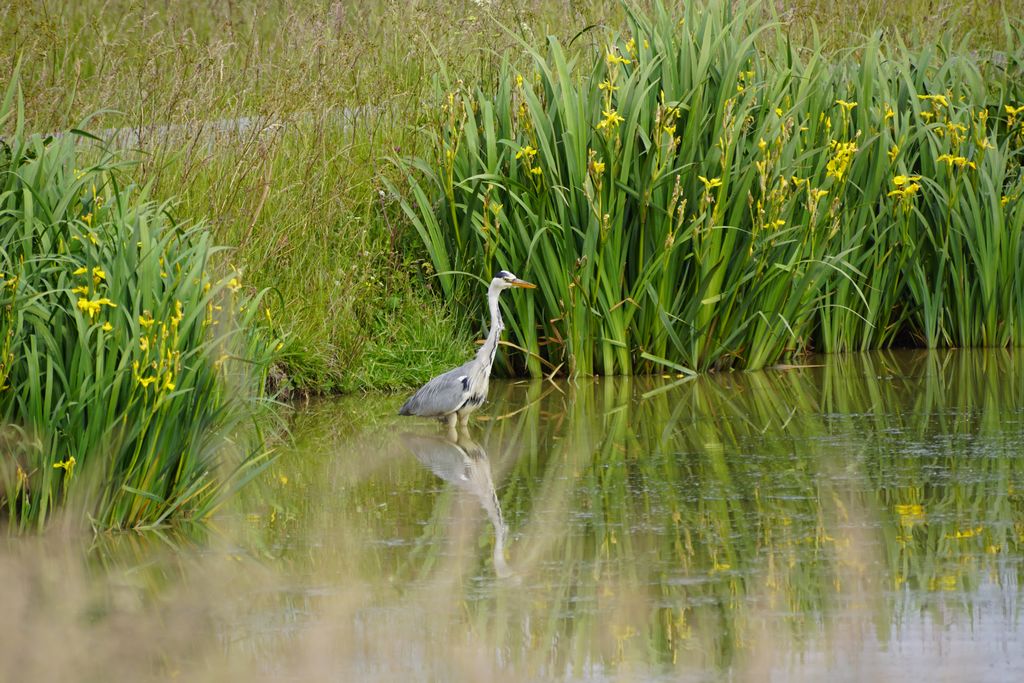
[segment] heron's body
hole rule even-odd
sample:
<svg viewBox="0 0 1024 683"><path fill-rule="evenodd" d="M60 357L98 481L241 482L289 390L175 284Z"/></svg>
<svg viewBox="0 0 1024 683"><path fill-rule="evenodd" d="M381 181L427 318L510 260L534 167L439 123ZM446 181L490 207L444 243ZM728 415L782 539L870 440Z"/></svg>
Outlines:
<svg viewBox="0 0 1024 683"><path fill-rule="evenodd" d="M501 291L510 287L532 288L533 286L502 270L492 281L488 290L488 301L491 318L491 325L486 340L473 359L458 367L433 378L414 394L399 410L399 414L435 418L446 422L453 429L457 421L465 426L471 414L483 404L487 397L490 374L501 333L504 328L498 301Z"/></svg>

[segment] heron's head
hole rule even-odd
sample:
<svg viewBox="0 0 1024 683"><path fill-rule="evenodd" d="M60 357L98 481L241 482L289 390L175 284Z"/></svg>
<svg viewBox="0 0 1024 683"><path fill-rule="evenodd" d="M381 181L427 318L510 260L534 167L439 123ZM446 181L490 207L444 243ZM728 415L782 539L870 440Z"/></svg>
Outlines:
<svg viewBox="0 0 1024 683"><path fill-rule="evenodd" d="M520 279L513 274L505 270L501 270L496 274L491 283L491 287L502 290L514 287L531 289L536 288L536 285Z"/></svg>

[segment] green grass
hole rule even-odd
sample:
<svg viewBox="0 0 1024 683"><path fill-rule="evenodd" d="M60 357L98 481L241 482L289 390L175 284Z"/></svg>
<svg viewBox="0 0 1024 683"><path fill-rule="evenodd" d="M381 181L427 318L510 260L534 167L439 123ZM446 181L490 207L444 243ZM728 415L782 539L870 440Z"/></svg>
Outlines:
<svg viewBox="0 0 1024 683"><path fill-rule="evenodd" d="M429 140L419 132L435 120L434 80L461 85L464 93L491 92L505 58L530 76L531 50L546 50L545 35L555 35L570 59L588 61L604 46L608 32L628 29L627 11L619 2L525 3L422 2L410 7L382 2L263 2L209 3L191 0L154 6L131 0L65 2L16 0L0 9L5 40L0 52L0 76L8 78L21 58L27 125L35 133L63 129L102 109L92 129L129 127L137 132L135 181L150 187L155 201L177 198L176 215L206 220L216 241L235 248L222 256L223 266L239 268L251 293L269 287L275 329L286 334L284 362L288 385L299 390L390 388L423 380L452 359L438 349L465 349L482 324L475 308L441 300L435 279L422 277L423 247L391 197L379 198L387 180L401 183L401 175L383 159L389 156L429 156ZM757 6L756 21L778 20L799 47L813 44L816 29L828 56L880 28L903 31L914 44L927 44L945 28L974 48L1007 50L1002 10L1019 15L1019 3L968 2L956 7L918 0L897 4L865 0L839 7L821 0L794 0ZM619 338L624 320L602 322L590 332L613 340L590 362L596 366L625 362ZM249 116L260 124L241 134L213 134L209 122ZM671 356L669 339L649 339L644 350ZM641 326L652 328L662 313L648 306ZM365 107L348 126L339 125L343 110ZM429 339L417 333L432 316L439 319ZM179 125L171 134L160 134L158 126ZM424 343L435 345L432 353L423 353Z"/></svg>
<svg viewBox="0 0 1024 683"><path fill-rule="evenodd" d="M237 274L217 275L213 266L217 250L205 225L175 221L173 205L154 201L148 189L131 183L132 167L75 132L56 139L24 134L23 104L12 83L0 105L0 123L11 123L15 133L0 144L0 446L0 519L13 531L42 528L58 509L68 504L95 528L138 528L205 519L229 492L259 472L268 455L255 422L266 376L278 342L254 322L265 315L262 293L252 297L241 291Z"/></svg>
<svg viewBox="0 0 1024 683"><path fill-rule="evenodd" d="M1024 255L1021 163L1024 157L1024 53L1021 28L1006 18L1003 29L1015 52L976 56L947 33L935 44L914 49L876 34L842 54L827 54L819 45L797 46L761 22L756 6L734 12L730 2L713 2L674 14L659 5L649 14L632 11L627 32L610 32L597 49L573 53L553 37L542 50L522 43L534 60L527 69L506 62L493 87L439 82L428 155L395 162L406 174L407 188L392 186L431 259L447 299L468 307L478 305L476 281L461 274L511 270L540 285L536 294L508 300L511 340L527 352L515 357L512 370L537 376L555 366L574 374L629 374L663 366L701 370L728 367L759 368L810 348L828 351L862 350L908 343L935 346L1003 346L1024 344Z"/></svg>

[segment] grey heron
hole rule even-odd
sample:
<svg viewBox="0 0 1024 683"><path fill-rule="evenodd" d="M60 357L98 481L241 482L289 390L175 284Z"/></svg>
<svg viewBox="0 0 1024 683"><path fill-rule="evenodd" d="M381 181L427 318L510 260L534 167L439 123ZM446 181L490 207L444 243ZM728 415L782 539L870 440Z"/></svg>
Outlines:
<svg viewBox="0 0 1024 683"><path fill-rule="evenodd" d="M502 291L513 287L533 289L535 285L520 279L508 271L501 270L492 280L489 286L487 296L491 319L491 324L486 340L473 359L456 368L431 379L404 403L398 414L436 418L447 423L450 431L454 431L457 419L464 427L470 416L486 399L492 365L501 333L504 328L499 305L499 298Z"/></svg>

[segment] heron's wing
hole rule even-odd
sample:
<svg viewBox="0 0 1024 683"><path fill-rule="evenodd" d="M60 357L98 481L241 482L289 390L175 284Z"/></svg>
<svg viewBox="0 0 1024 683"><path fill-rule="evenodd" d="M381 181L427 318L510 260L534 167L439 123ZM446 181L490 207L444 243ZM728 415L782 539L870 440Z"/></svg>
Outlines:
<svg viewBox="0 0 1024 683"><path fill-rule="evenodd" d="M399 411L399 415L413 415L425 417L440 417L456 411L465 401L469 394L469 369L467 364L442 374L430 380L405 403Z"/></svg>

